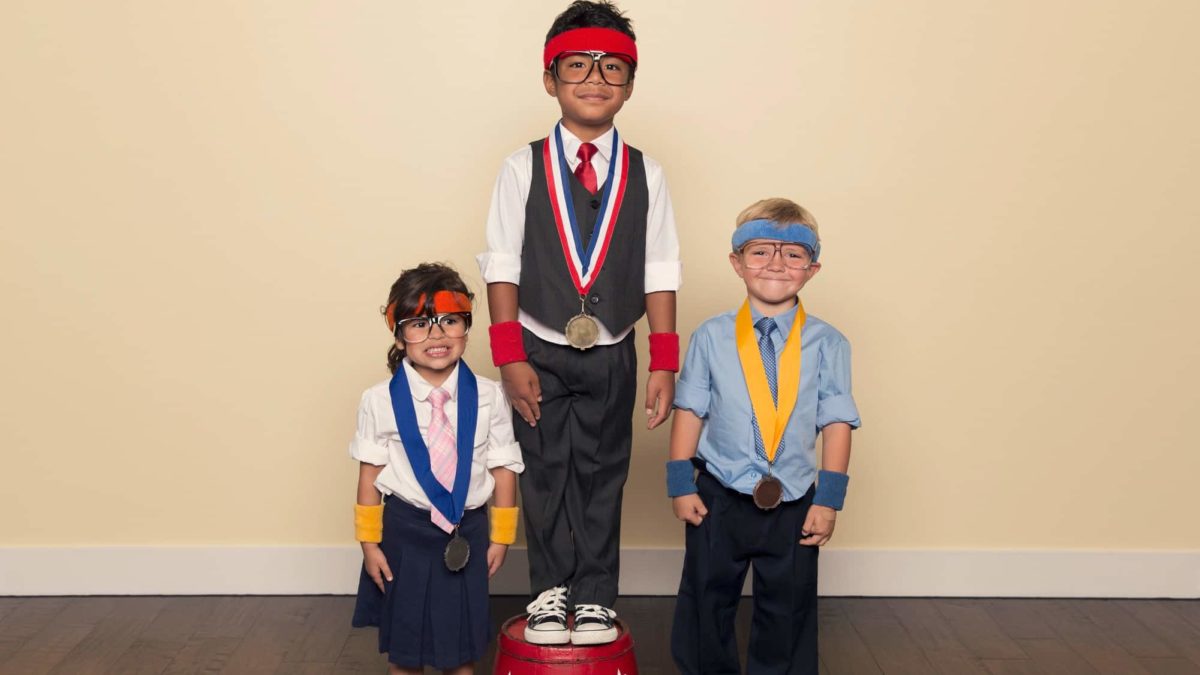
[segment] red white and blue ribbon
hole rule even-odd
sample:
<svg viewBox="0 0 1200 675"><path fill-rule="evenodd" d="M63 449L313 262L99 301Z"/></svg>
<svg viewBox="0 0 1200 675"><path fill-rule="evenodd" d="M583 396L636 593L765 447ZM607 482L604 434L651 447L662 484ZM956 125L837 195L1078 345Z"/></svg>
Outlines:
<svg viewBox="0 0 1200 675"><path fill-rule="evenodd" d="M571 173L564 155L560 122L543 145L543 157L548 191L559 237L574 285L581 295L586 295L603 267L625 192L628 174L628 157L627 148L614 128L608 173L600 197L600 205L595 225L586 250L583 245L576 215L574 211L570 182Z"/></svg>

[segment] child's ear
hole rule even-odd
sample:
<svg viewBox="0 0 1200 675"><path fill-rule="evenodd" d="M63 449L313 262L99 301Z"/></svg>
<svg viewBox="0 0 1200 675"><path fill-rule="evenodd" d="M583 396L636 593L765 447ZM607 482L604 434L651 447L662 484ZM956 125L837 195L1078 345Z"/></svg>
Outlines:
<svg viewBox="0 0 1200 675"><path fill-rule="evenodd" d="M635 79L631 79L624 87L624 100L628 101L630 98L634 89Z"/></svg>
<svg viewBox="0 0 1200 675"><path fill-rule="evenodd" d="M729 261L733 269L739 278L743 278L743 270L739 256L736 252L731 252L729 255Z"/></svg>
<svg viewBox="0 0 1200 675"><path fill-rule="evenodd" d="M547 69L543 74L543 81L546 92L552 97L557 97L557 82L553 74Z"/></svg>

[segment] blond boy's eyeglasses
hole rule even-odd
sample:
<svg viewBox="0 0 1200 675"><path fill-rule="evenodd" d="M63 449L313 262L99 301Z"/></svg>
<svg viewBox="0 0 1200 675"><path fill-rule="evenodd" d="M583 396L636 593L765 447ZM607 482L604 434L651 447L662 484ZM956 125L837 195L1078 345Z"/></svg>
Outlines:
<svg viewBox="0 0 1200 675"><path fill-rule="evenodd" d="M778 242L764 243L748 244L741 249L742 264L749 269L761 269L768 266L776 254L780 255L783 263L787 268L795 270L808 270L812 264L811 256L807 248L802 245Z"/></svg>

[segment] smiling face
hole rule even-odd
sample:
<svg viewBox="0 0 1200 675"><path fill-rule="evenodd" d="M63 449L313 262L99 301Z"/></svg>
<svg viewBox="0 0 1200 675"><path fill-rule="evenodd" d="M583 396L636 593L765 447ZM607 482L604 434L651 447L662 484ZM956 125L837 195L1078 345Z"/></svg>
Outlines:
<svg viewBox="0 0 1200 675"><path fill-rule="evenodd" d="M773 251L770 260L766 261L763 267L755 269L746 266L745 252L756 244L767 243L778 243L773 240L756 239L748 242L742 247L741 251L730 253L729 259L735 272L745 283L749 300L756 310L766 316L773 316L792 307L795 303L797 294L820 269L820 263L812 262L807 269L794 269L785 264L782 251ZM753 265L764 264L760 262Z"/></svg>
<svg viewBox="0 0 1200 675"><path fill-rule="evenodd" d="M403 351L416 372L432 385L438 386L444 382L465 351L468 336L464 333L457 337L447 337L445 328L451 328L451 332L459 332L450 327L449 321L465 322L461 316L453 314L444 314L439 317L439 323L431 325L429 319L422 317L406 320L401 323L400 337L396 339L396 347ZM428 338L419 342L406 342L403 338L405 325L414 328L414 333L421 333L428 329Z"/></svg>
<svg viewBox="0 0 1200 675"><path fill-rule="evenodd" d="M548 94L559 101L564 126L582 140L589 141L602 134L612 127L614 118L632 94L634 81L630 80L623 86L609 85L602 77L599 68L592 68L590 73L583 82L576 84L567 83L557 78L552 69L544 72L544 85Z"/></svg>

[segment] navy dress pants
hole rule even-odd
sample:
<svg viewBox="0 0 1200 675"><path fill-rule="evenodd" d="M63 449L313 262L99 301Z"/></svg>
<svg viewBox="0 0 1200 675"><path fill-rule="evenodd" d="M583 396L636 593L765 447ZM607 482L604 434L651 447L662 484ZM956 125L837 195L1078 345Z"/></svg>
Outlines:
<svg viewBox="0 0 1200 675"><path fill-rule="evenodd" d="M763 511L754 505L751 497L725 487L703 470L696 481L699 494L709 513L699 526L686 525L686 554L676 607L671 640L672 655L679 670L687 675L739 674L740 670L734 627L737 606L748 569L753 568L753 611L746 672L750 675L818 674L817 637L817 565L819 548L797 544L813 495L812 488L802 499L784 503L772 511Z"/></svg>
<svg viewBox="0 0 1200 675"><path fill-rule="evenodd" d="M514 412L514 429L527 469L519 476L529 560L532 596L558 585L570 586L570 602L597 604L612 608L618 588L621 503L630 463L633 406L637 397L636 355L633 332L617 344L583 350L542 341L526 330L523 341L529 362L539 377L542 396L538 425L532 428Z"/></svg>

